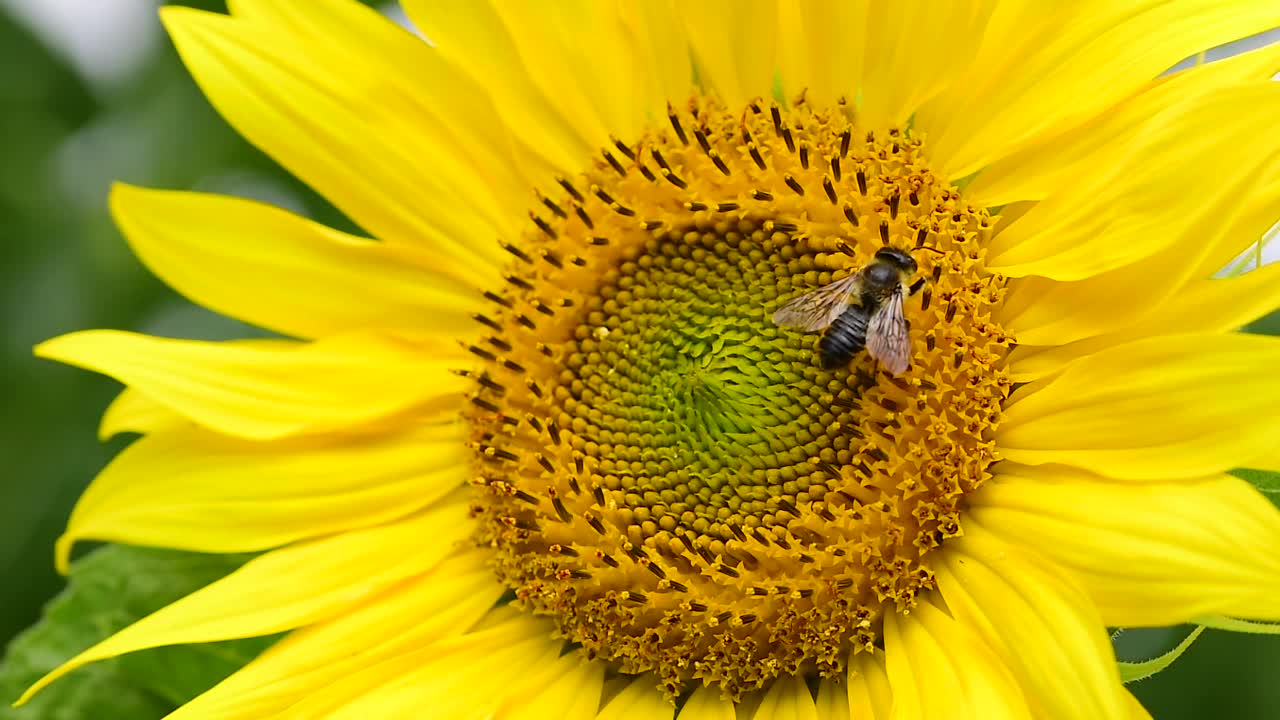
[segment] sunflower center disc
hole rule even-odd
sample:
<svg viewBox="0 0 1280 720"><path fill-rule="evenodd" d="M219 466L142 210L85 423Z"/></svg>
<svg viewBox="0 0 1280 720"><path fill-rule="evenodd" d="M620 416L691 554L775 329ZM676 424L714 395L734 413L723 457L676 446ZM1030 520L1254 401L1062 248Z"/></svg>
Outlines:
<svg viewBox="0 0 1280 720"><path fill-rule="evenodd" d="M895 130L875 136L851 124L846 110L751 105L739 114L697 97L664 128L653 130L631 146L619 141L582 177L563 180L532 214L533 226L519 244L503 244L514 256L504 290L488 293L495 310L478 318L489 330L470 350L484 360L469 411L476 461L477 544L494 549L496 572L526 610L553 617L565 637L625 673L650 672L672 697L694 679L719 685L731 697L799 672L840 673L850 653L875 646L883 613L910 610L918 593L934 587L927 555L959 530L961 500L985 479L992 456L992 435L1010 384L1003 364L1011 338L989 318L1003 296L1003 280L983 270L991 220L925 166L920 140ZM778 304L856 271L887 243L912 251L928 283L905 307L911 326L911 369L895 378L863 351L835 371L821 370L815 347L821 335L777 327L770 319Z"/></svg>

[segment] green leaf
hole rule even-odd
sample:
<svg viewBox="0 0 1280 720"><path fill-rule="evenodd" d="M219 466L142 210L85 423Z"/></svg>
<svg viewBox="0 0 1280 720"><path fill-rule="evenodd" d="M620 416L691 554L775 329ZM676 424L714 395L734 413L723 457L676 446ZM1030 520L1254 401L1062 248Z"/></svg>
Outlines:
<svg viewBox="0 0 1280 720"><path fill-rule="evenodd" d="M1275 335L1280 335L1280 311L1275 311L1255 321L1246 327L1246 331L1254 334Z"/></svg>
<svg viewBox="0 0 1280 720"><path fill-rule="evenodd" d="M1166 669L1190 647L1206 628L1242 633L1268 635L1280 635L1280 624L1237 619L1224 616L1206 616L1196 620L1197 627L1173 649L1153 659L1137 662L1118 661L1122 682L1127 683L1145 679Z"/></svg>
<svg viewBox="0 0 1280 720"><path fill-rule="evenodd" d="M1280 473L1254 469L1240 468L1231 471L1231 474L1245 480L1253 485L1259 490L1274 500L1280 495Z"/></svg>
<svg viewBox="0 0 1280 720"><path fill-rule="evenodd" d="M1124 684L1148 678L1166 669L1190 647L1206 628L1198 626L1174 648L1163 654L1150 660L1134 662L1118 661L1121 679Z"/></svg>
<svg viewBox="0 0 1280 720"><path fill-rule="evenodd" d="M246 664L275 638L259 638L201 645L156 648L89 665L55 682L21 708L7 707L32 683L70 657L146 615L228 574L248 560L249 555L216 555L123 546L108 546L91 553L72 566L66 589L47 605L41 621L13 640L0 667L0 720L40 720L92 718L96 720L157 720Z"/></svg>
<svg viewBox="0 0 1280 720"><path fill-rule="evenodd" d="M1274 623L1268 623L1232 618L1224 616L1208 616L1197 619L1197 623L1205 627L1241 633L1267 635L1280 635L1280 624Z"/></svg>

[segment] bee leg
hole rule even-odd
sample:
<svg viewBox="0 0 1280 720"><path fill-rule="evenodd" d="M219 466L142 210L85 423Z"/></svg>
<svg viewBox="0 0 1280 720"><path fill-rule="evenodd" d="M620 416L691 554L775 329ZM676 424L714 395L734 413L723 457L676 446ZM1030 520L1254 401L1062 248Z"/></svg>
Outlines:
<svg viewBox="0 0 1280 720"><path fill-rule="evenodd" d="M913 283L909 288L908 296L913 296L919 292L923 287L926 281L925 278L920 278Z"/></svg>

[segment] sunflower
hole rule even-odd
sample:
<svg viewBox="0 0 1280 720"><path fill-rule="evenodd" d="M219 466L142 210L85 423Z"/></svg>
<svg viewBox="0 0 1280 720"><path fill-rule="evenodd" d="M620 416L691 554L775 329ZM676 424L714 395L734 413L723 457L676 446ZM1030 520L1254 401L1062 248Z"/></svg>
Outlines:
<svg viewBox="0 0 1280 720"><path fill-rule="evenodd" d="M85 491L56 550L63 570L74 542L90 539L218 553L260 551L246 566L88 649L39 682L32 692L84 663L153 646L289 633L260 657L170 716L174 718L1104 718L1148 717L1122 686L1107 627L1173 625L1211 616L1280 620L1280 512L1229 468L1279 469L1280 341L1234 331L1280 303L1277 265L1225 280L1211 277L1280 218L1280 47L1164 75L1182 57L1280 25L1275 2L867 3L452 3L404 2L423 39L350 0L234 0L229 16L168 7L161 17L198 84L233 127L337 206L372 237L355 237L246 199L116 186L109 203L141 261L189 299L282 336L214 344L93 329L44 342L37 354L107 374L128 385L104 416L102 434L141 433ZM782 304L862 272L886 246L913 256L891 300L854 297L834 309L892 319L901 301L910 366L902 372L861 351L826 369L817 351L825 336L773 322Z"/></svg>

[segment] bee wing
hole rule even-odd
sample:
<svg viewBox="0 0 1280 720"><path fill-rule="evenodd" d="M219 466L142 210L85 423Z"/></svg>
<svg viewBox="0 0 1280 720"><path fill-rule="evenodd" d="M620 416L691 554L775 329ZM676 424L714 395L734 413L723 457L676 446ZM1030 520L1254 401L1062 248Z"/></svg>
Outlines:
<svg viewBox="0 0 1280 720"><path fill-rule="evenodd" d="M883 364L892 374L897 375L905 371L909 365L910 351L908 324L903 312L903 292L900 286L877 310L870 319L868 325L866 346L869 353Z"/></svg>
<svg viewBox="0 0 1280 720"><path fill-rule="evenodd" d="M851 299L860 293L862 286L861 274L855 274L823 286L791 300L777 310L772 317L774 323L780 326L794 326L809 331L821 330L831 325L840 314L849 306Z"/></svg>

